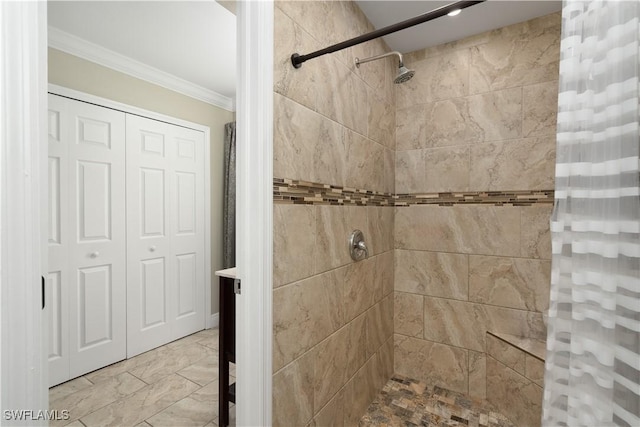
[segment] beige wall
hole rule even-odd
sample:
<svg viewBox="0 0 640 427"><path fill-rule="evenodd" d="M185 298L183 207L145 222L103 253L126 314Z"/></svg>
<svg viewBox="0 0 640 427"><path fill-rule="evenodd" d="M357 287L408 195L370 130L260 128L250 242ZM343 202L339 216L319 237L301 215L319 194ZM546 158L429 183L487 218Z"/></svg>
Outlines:
<svg viewBox="0 0 640 427"><path fill-rule="evenodd" d="M234 113L225 110L113 70L49 47L48 70L50 83L62 86L137 107L160 113L210 127L211 179L211 242L212 246L211 257L212 282L217 284L217 279L212 272L222 268L222 212L223 190L223 150L224 124L234 120ZM218 312L218 286L212 285L212 313Z"/></svg>
<svg viewBox="0 0 640 427"><path fill-rule="evenodd" d="M274 207L274 394L273 421L275 425L356 425L371 401L393 372L393 208L377 206L292 205L276 203ZM298 69L292 67L289 58L293 52L305 53L374 29L354 3L329 1L299 2L276 2L275 14L274 177L382 192L392 193L394 184L395 114L392 59L366 64L359 69L354 66L354 57L367 57L390 50L380 39L345 51L311 60ZM351 261L346 243L350 232L357 228L363 230L370 249L369 259L358 262Z"/></svg>
<svg viewBox="0 0 640 427"><path fill-rule="evenodd" d="M396 193L420 193L478 191L553 190L560 25L558 13L455 42L406 55L406 65L417 70L414 79L397 88L397 137ZM418 205L395 208L395 372L481 398L486 397L486 331L544 339L546 333L541 314L548 306L550 270L549 204L525 206L459 205L452 206Z"/></svg>

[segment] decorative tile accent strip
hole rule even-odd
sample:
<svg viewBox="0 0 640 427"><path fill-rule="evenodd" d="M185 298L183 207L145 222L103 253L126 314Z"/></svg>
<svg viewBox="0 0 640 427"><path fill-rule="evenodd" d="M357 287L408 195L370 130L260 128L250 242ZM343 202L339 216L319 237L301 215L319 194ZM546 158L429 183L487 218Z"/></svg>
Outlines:
<svg viewBox="0 0 640 427"><path fill-rule="evenodd" d="M372 191L290 179L273 178L274 190L274 203L283 204L341 205L374 206L405 206L429 204L444 206L451 206L459 204L484 204L502 206L527 206L539 204L552 204L554 200L554 190L512 191L462 192L403 194L395 194Z"/></svg>

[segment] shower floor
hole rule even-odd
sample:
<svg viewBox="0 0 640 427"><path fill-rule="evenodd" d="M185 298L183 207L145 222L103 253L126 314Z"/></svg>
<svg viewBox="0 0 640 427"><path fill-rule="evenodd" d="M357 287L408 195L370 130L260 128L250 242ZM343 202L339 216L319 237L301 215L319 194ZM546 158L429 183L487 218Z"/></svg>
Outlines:
<svg viewBox="0 0 640 427"><path fill-rule="evenodd" d="M425 383L401 376L395 374L383 388L359 422L359 427L380 426L427 426L431 427L452 426L487 427L511 427L515 426L501 414L492 410L486 402L472 399L460 393L454 392L438 387L428 387Z"/></svg>

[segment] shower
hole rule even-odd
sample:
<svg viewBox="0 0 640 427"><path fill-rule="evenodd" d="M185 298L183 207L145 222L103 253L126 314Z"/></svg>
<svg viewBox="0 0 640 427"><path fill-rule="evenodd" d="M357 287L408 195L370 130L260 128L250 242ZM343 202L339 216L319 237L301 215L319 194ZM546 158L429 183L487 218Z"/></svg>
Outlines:
<svg viewBox="0 0 640 427"><path fill-rule="evenodd" d="M387 53L368 58L362 60L358 58L355 59L355 65L359 68L361 64L368 62L373 61L387 57L393 55L397 55L399 60L399 65L398 72L394 80L394 83L399 84L403 83L411 79L414 75L415 71L405 68L403 61L403 57L401 53L397 51L393 51L388 53Z"/></svg>

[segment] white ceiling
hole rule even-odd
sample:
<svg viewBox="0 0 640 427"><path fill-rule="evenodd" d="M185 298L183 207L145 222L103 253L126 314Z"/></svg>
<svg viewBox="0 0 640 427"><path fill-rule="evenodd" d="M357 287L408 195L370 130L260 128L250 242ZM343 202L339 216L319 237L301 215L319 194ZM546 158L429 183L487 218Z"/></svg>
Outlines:
<svg viewBox="0 0 640 427"><path fill-rule="evenodd" d="M236 72L236 18L230 10L235 6L233 1L225 1L225 8L213 0L199 1L50 1L48 7L49 26L81 39L159 70L232 100L235 96ZM490 0L463 10L457 17L444 17L384 37L389 46L404 53L447 42L551 13L560 10L562 1L508 1ZM380 28L427 12L450 2L424 0L420 1L360 0L357 3L375 27Z"/></svg>
<svg viewBox="0 0 640 427"><path fill-rule="evenodd" d="M454 17L442 17L384 37L390 48L405 53L448 42L461 39L469 36L552 13L560 10L563 2L549 0L527 1L512 0L508 1L490 0L465 9L458 15ZM376 1L356 0L358 4L370 21L378 29L422 14L455 1Z"/></svg>
<svg viewBox="0 0 640 427"><path fill-rule="evenodd" d="M48 22L50 26L165 72L229 98L235 98L236 66L236 18L231 12L213 0L205 1L50 1L48 5Z"/></svg>

